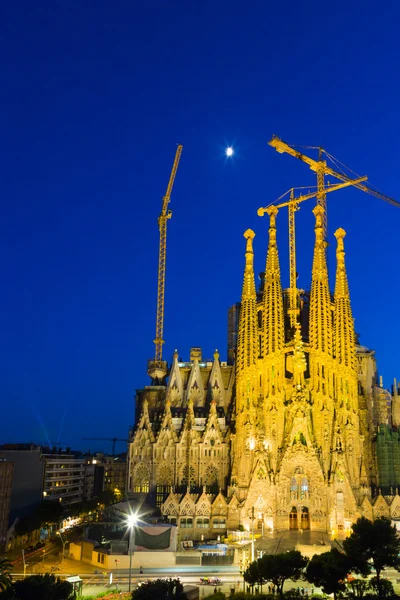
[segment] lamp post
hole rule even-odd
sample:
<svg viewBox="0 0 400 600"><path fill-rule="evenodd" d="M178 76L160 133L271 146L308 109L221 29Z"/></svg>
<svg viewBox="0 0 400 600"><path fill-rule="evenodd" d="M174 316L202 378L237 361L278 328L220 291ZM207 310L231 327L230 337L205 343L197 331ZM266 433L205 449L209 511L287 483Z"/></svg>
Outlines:
<svg viewBox="0 0 400 600"><path fill-rule="evenodd" d="M128 590L130 593L131 589L132 569L132 556L133 538L133 534L135 523L136 525L137 517L134 515L129 515L127 521L128 526L130 531L129 538L129 554L130 558L129 563L129 571Z"/></svg>
<svg viewBox="0 0 400 600"><path fill-rule="evenodd" d="M65 556L65 542L60 531L57 531L57 535L61 536L60 537L60 539L62 543L63 549L62 557L64 560Z"/></svg>

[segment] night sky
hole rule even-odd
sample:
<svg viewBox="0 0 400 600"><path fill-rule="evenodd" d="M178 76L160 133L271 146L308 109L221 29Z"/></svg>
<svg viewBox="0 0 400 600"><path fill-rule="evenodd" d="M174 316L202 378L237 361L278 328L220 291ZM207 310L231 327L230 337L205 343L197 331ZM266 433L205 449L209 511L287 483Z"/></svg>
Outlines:
<svg viewBox="0 0 400 600"><path fill-rule="evenodd" d="M82 437L125 437L133 419L135 389L148 384L147 361L154 353L158 242L157 219L178 142L184 147L170 207L174 214L168 225L168 244L164 358L170 360L175 347L186 360L191 346L201 346L206 358L217 348L226 361L227 308L240 299L244 264L244 232L249 226L255 230L256 273L264 270L268 220L257 217L257 207L268 204L292 186L314 186L316 177L304 164L267 146L273 133L290 143L323 147L386 194L399 200L399 123L400 5L398 1L294 2L202 0L128 1L70 0L2 2L0 18L1 83L0 110L1 193L0 248L1 252L0 373L1 421L0 442L56 442L76 448L111 451L111 442L81 442ZM330 276L335 281L334 230L341 225L346 229L345 249L355 323L363 344L375 349L385 386L400 377L399 260L398 240L400 209L355 190L348 189L328 195ZM313 201L306 202L297 216L298 286L309 288L313 246ZM287 214L283 209L278 216L278 238L283 284L288 286ZM228 144L235 148L234 158L227 160L223 151Z"/></svg>

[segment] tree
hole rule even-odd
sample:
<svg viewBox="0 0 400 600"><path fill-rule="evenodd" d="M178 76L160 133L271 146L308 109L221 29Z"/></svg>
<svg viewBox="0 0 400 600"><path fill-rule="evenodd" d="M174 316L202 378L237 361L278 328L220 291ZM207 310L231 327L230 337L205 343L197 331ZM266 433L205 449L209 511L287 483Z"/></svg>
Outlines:
<svg viewBox="0 0 400 600"><path fill-rule="evenodd" d="M7 559L0 559L0 590L3 590L12 585L11 571L13 567L11 562Z"/></svg>
<svg viewBox="0 0 400 600"><path fill-rule="evenodd" d="M103 490L98 496L98 502L106 506L110 505L114 503L114 492L111 490Z"/></svg>
<svg viewBox="0 0 400 600"><path fill-rule="evenodd" d="M377 577L370 578L369 585L370 589L372 590L382 598L390 598L395 595L393 584L387 579L381 578L379 582L379 588L378 583Z"/></svg>
<svg viewBox="0 0 400 600"><path fill-rule="evenodd" d="M295 581L300 579L304 579L303 571L307 564L307 559L301 555L299 551L294 550L285 553L273 555L265 555L257 560L260 580L264 582L270 581L275 585L280 596L282 599L283 593L283 587L286 580L290 579Z"/></svg>
<svg viewBox="0 0 400 600"><path fill-rule="evenodd" d="M150 581L144 584L132 593L132 600L187 600L187 598L183 591L183 586L179 579L170 579L166 580L160 578L154 581Z"/></svg>
<svg viewBox="0 0 400 600"><path fill-rule="evenodd" d="M0 594L0 600L72 600L75 596L73 586L70 582L64 581L51 574L46 574L42 576L37 575L28 577L27 578L16 582L10 587Z"/></svg>
<svg viewBox="0 0 400 600"><path fill-rule="evenodd" d="M383 592L381 585L381 572L386 567L400 568L400 541L395 527L391 525L391 521L385 517L378 518L373 523L364 517L360 517L353 526L353 533L343 543L344 549L352 563L354 571L366 576L371 572L371 566L375 569L378 595L381 599Z"/></svg>
<svg viewBox="0 0 400 600"><path fill-rule="evenodd" d="M30 534L33 532L38 530L42 525L57 523L61 518L63 508L59 502L55 501L44 501L35 509L33 513L20 519L16 524L15 529L17 534L20 535Z"/></svg>
<svg viewBox="0 0 400 600"><path fill-rule="evenodd" d="M345 589L345 585L344 581L351 569L351 563L346 555L334 548L327 552L313 556L308 565L305 575L306 579L312 584L321 588L325 594L333 594L336 600L337 593Z"/></svg>
<svg viewBox="0 0 400 600"><path fill-rule="evenodd" d="M367 592L369 588L370 584L369 580L361 579L353 579L346 583L346 588L347 596L354 599L358 598L362 598Z"/></svg>
<svg viewBox="0 0 400 600"><path fill-rule="evenodd" d="M259 560L258 560L251 563L246 570L243 575L243 577L246 583L253 587L254 585L259 584L261 587L265 582L260 572L259 564Z"/></svg>

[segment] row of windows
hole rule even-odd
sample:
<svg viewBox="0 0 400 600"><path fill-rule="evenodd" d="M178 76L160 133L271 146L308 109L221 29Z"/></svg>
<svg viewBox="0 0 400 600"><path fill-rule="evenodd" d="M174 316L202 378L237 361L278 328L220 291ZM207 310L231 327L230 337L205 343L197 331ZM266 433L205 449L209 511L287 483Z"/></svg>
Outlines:
<svg viewBox="0 0 400 600"><path fill-rule="evenodd" d="M133 492L136 493L148 493L149 491L149 483L147 482L143 482L133 486Z"/></svg>
<svg viewBox="0 0 400 600"><path fill-rule="evenodd" d="M193 528L193 518L189 517L181 517L179 524L181 528ZM206 528L206 529L210 528L210 520L207 518L197 518L195 527L200 528ZM226 528L226 519L222 518L215 518L212 523L212 528L217 529ZM172 519L169 520L172 522Z"/></svg>
<svg viewBox="0 0 400 600"><path fill-rule="evenodd" d="M216 450L212 450L204 448L202 452L202 456L221 456L222 452L220 449ZM145 454L141 448L134 448L133 452L133 456L148 456L151 454L148 452ZM176 458L182 458L187 456L187 449L183 448L176 451ZM154 457L160 457L164 455L165 449L154 449ZM197 449L192 448L190 451L190 456L193 457L197 455ZM170 452L168 454L173 456L175 454ZM212 443L215 440L211 440Z"/></svg>

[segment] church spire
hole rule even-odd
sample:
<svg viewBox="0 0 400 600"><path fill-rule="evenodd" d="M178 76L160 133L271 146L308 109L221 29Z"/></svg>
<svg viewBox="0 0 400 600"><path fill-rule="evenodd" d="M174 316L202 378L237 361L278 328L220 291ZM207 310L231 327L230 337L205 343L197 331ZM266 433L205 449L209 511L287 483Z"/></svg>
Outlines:
<svg viewBox="0 0 400 600"><path fill-rule="evenodd" d="M257 376L257 333L256 292L254 276L252 243L255 236L254 232L249 229L244 234L246 241L245 268L240 312L238 328L236 370L236 422L237 434L235 438L235 447L232 474L233 480L239 485L244 485L248 483L248 465L246 461L246 444L254 429L256 420Z"/></svg>
<svg viewBox="0 0 400 600"><path fill-rule="evenodd" d="M337 240L337 251L336 249L337 264L335 294L335 308L334 331L334 350L336 358L340 364L354 371L356 370L356 358L355 343L354 326L350 300L349 290L345 264L344 239L346 232L340 227L334 234Z"/></svg>
<svg viewBox="0 0 400 600"><path fill-rule="evenodd" d="M315 228L315 241L310 302L310 319L309 334L310 348L316 352L331 356L332 354L332 313L326 257L323 224L324 210L321 205L317 205L313 210L316 219Z"/></svg>
<svg viewBox="0 0 400 600"><path fill-rule="evenodd" d="M275 354L282 351L284 346L284 328L283 305L282 291L279 260L276 238L276 216L279 210L274 206L269 206L266 211L270 218L269 237L269 243L266 264L264 295L263 301L264 305L264 357Z"/></svg>
<svg viewBox="0 0 400 600"><path fill-rule="evenodd" d="M236 367L237 373L242 372L256 365L257 355L257 332L256 309L256 293L253 262L254 254L252 244L255 234L250 228L243 234L246 240L245 267L240 314L238 328L237 353Z"/></svg>

